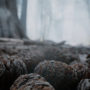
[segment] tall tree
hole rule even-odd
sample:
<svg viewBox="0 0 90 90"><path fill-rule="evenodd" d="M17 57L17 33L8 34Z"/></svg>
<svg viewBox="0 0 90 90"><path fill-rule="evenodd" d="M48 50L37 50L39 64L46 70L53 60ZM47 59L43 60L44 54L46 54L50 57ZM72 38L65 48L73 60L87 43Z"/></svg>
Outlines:
<svg viewBox="0 0 90 90"><path fill-rule="evenodd" d="M16 0L0 0L0 37L16 38L21 38L19 39L26 38L27 38L26 34L22 31L24 31L20 22L17 15L17 11Z"/></svg>
<svg viewBox="0 0 90 90"><path fill-rule="evenodd" d="M0 7L5 7L5 0L0 0Z"/></svg>
<svg viewBox="0 0 90 90"><path fill-rule="evenodd" d="M11 11L14 16L17 16L17 9L16 0L6 0L6 4L7 8Z"/></svg>
<svg viewBox="0 0 90 90"><path fill-rule="evenodd" d="M23 25L24 29L25 34L26 32L25 33L26 30L26 17L27 13L26 15L27 11L27 0L22 0L22 8L21 17L21 21Z"/></svg>
<svg viewBox="0 0 90 90"><path fill-rule="evenodd" d="M51 3L51 1L49 0L39 0L39 6L40 10L41 22L42 26L41 24L41 31L42 29L41 34L41 39L42 41L48 38L48 32L49 34L51 24L52 18Z"/></svg>

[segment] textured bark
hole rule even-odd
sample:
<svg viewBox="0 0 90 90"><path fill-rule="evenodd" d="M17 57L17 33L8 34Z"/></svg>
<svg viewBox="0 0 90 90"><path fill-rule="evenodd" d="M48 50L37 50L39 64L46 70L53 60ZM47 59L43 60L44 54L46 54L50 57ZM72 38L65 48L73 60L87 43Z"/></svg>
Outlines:
<svg viewBox="0 0 90 90"><path fill-rule="evenodd" d="M0 0L0 8L3 7L5 7L6 6L5 1L6 0Z"/></svg>
<svg viewBox="0 0 90 90"><path fill-rule="evenodd" d="M22 7L21 18L20 19L24 28L24 31L22 31L26 33L25 29L26 31L26 21L27 9L27 0L22 0Z"/></svg>
<svg viewBox="0 0 90 90"><path fill-rule="evenodd" d="M17 9L16 0L11 1L13 0L6 0L6 5L7 9L9 9L13 15L17 17Z"/></svg>
<svg viewBox="0 0 90 90"><path fill-rule="evenodd" d="M16 0L0 0L0 37L16 38L20 38L21 39L26 38L27 40L27 37L25 33L22 31L24 31L22 26L17 16L17 13Z"/></svg>

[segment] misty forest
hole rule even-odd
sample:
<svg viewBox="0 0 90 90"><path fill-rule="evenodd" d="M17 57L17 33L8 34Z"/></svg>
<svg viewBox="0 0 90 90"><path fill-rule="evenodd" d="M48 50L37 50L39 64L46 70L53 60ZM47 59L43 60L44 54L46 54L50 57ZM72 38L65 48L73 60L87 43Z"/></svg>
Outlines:
<svg viewBox="0 0 90 90"><path fill-rule="evenodd" d="M90 90L90 37L89 39L90 33L90 0L0 0L0 90Z"/></svg>

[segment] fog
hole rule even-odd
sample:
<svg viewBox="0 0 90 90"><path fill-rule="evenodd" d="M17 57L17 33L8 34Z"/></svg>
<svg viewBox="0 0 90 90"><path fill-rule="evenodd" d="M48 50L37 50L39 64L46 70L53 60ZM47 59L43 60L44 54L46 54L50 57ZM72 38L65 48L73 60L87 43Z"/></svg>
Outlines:
<svg viewBox="0 0 90 90"><path fill-rule="evenodd" d="M74 45L82 44L85 45L89 45L90 43L89 34L90 36L90 8L89 4L90 0L28 0L27 13L27 34L30 39L35 40L41 40L39 41L47 40L51 40L57 42L63 41L64 40L68 43ZM19 15L20 17L20 12Z"/></svg>

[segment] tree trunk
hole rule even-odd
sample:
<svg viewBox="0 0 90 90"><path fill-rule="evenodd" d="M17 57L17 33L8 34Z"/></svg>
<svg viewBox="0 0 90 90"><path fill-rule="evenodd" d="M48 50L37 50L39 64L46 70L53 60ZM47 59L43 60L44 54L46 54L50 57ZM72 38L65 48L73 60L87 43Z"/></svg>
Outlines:
<svg viewBox="0 0 90 90"><path fill-rule="evenodd" d="M16 0L6 0L6 5L7 7L11 12L14 16L17 16L17 9Z"/></svg>
<svg viewBox="0 0 90 90"><path fill-rule="evenodd" d="M17 38L22 39L27 38L26 34L22 31L24 31L20 22L17 15L17 11L16 0L0 0L0 37Z"/></svg>
<svg viewBox="0 0 90 90"><path fill-rule="evenodd" d="M3 7L5 7L5 0L0 0L0 8Z"/></svg>
<svg viewBox="0 0 90 90"><path fill-rule="evenodd" d="M24 31L26 34L25 29L26 31L26 17L27 13L26 15L27 11L27 0L23 0L22 5L22 10L21 17L21 21L25 30Z"/></svg>

